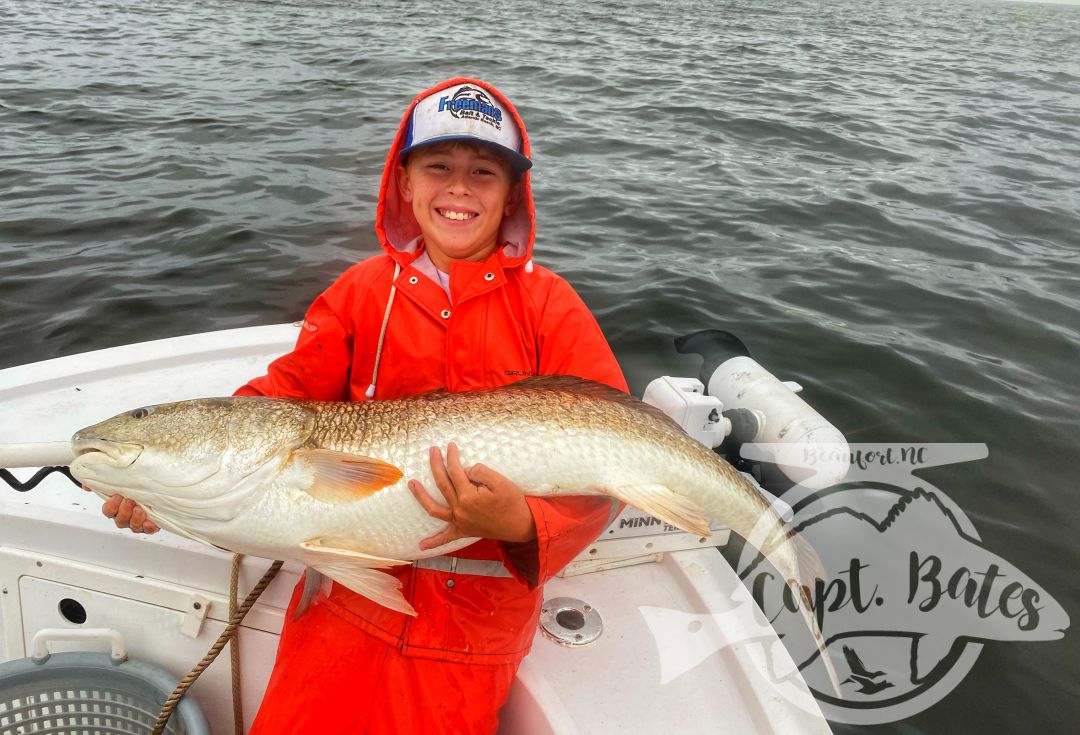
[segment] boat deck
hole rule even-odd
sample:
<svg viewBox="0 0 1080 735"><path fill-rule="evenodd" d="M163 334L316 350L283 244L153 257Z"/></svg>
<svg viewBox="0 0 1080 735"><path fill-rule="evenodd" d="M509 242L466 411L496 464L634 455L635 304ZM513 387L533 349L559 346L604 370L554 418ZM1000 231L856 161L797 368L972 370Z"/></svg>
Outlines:
<svg viewBox="0 0 1080 735"><path fill-rule="evenodd" d="M645 554L649 537L636 537L648 563L610 562L605 570L554 579L545 587L545 599L568 597L584 600L602 616L604 630L598 640L578 648L561 645L538 632L502 716L501 732L527 735L617 732L626 733L829 733L829 728L775 634L755 621L742 583L714 547ZM35 632L43 628L109 627L122 632L130 655L159 665L180 678L200 659L226 623L230 555L166 532L144 537L120 530L100 515L100 501L56 473L25 494L0 485L0 661L24 657ZM0 443L63 441L78 429L127 409L174 400L230 394L239 384L264 372L267 361L291 348L298 326L276 325L189 336L98 351L0 371ZM244 709L250 725L268 678L287 600L302 569L287 564L244 621L241 633ZM228 663L216 663L192 689L216 732L232 731ZM266 568L267 560L246 558L240 586L249 590ZM73 605L85 611L85 622L71 621ZM53 650L73 650L86 645L57 643ZM32 471L16 471L24 480Z"/></svg>

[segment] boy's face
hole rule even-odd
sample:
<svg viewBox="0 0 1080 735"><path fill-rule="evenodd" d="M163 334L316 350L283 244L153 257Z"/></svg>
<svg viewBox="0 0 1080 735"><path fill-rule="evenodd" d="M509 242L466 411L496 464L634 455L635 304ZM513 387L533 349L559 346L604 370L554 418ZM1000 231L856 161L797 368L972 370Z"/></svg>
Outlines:
<svg viewBox="0 0 1080 735"><path fill-rule="evenodd" d="M447 142L423 147L411 152L406 165L398 169L397 181L402 198L410 204L422 232L429 256L439 270L449 271L450 262L456 260L485 260L498 245L497 239L502 219L510 213L513 203L511 194L515 189L509 162L496 151L480 144Z"/></svg>

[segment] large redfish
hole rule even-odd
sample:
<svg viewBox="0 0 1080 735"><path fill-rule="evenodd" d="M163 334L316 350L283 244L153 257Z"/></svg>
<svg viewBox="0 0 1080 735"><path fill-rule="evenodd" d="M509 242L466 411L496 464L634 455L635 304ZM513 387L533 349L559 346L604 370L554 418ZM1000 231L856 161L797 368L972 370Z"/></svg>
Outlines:
<svg viewBox="0 0 1080 735"><path fill-rule="evenodd" d="M518 484L527 496L603 495L618 499L694 534L708 536L708 519L718 519L759 547L799 594L810 629L816 631L803 587L814 585L813 555L788 532L769 504L740 473L655 408L612 388L576 378L556 376L526 379L497 389L460 393L438 392L405 399L352 403L238 397L194 400L136 409L78 432L72 439L74 476L103 496L118 492L139 502L158 525L224 549L267 558L295 560L392 609L415 614L400 592L398 579L377 569L461 549L477 539L462 539L422 552L418 542L445 526L422 509L406 486L410 478L419 479L443 505L430 471L428 448L457 442L463 466L481 462Z"/></svg>

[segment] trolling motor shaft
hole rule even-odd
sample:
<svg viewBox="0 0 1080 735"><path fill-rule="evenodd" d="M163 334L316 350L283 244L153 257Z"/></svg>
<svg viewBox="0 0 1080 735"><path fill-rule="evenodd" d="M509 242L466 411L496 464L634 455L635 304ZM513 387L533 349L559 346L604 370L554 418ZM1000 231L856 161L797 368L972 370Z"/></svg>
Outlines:
<svg viewBox="0 0 1080 735"><path fill-rule="evenodd" d="M32 468L54 466L66 466L75 458L69 441L49 442L0 444L0 468Z"/></svg>
<svg viewBox="0 0 1080 735"><path fill-rule="evenodd" d="M55 442L0 444L0 478L16 490L22 492L30 490L40 483L46 476L53 472L64 474L76 484L80 484L70 475L67 466L74 458L70 442ZM42 468L26 481L21 481L5 468Z"/></svg>

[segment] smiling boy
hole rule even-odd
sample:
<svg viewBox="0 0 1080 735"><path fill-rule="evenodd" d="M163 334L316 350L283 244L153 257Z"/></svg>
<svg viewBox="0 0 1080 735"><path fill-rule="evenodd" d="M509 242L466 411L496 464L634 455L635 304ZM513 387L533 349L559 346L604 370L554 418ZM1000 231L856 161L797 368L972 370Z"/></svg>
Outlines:
<svg viewBox="0 0 1080 735"><path fill-rule="evenodd" d="M352 267L312 303L294 350L271 364L267 374L241 387L236 394L355 401L394 399L440 389L459 391L496 387L533 375L575 375L626 390L624 378L594 318L567 282L531 261L535 232L528 139L517 111L497 89L476 79L449 79L417 96L405 114L386 161L374 227L385 252ZM432 488L410 479L409 487L426 512L448 524L420 545L426 550L466 536L481 539L462 550L386 570L398 578L417 617L387 609L335 583L329 595L293 621L301 584L287 612L274 670L251 733L493 733L519 664L532 646L544 584L598 535L612 514L612 502L596 497L526 498L515 484L482 465L466 466L469 446L431 449ZM142 510L116 497L104 506L120 525L153 531Z"/></svg>
<svg viewBox="0 0 1080 735"><path fill-rule="evenodd" d="M511 166L506 156L489 147L473 142L446 141L421 147L409 154L407 165L398 168L398 182L402 199L411 205L413 213L424 236L424 245L429 258L440 271L449 272L452 260L482 261L486 259L497 246L497 235L503 218L509 214L513 206L510 196L514 184Z"/></svg>

